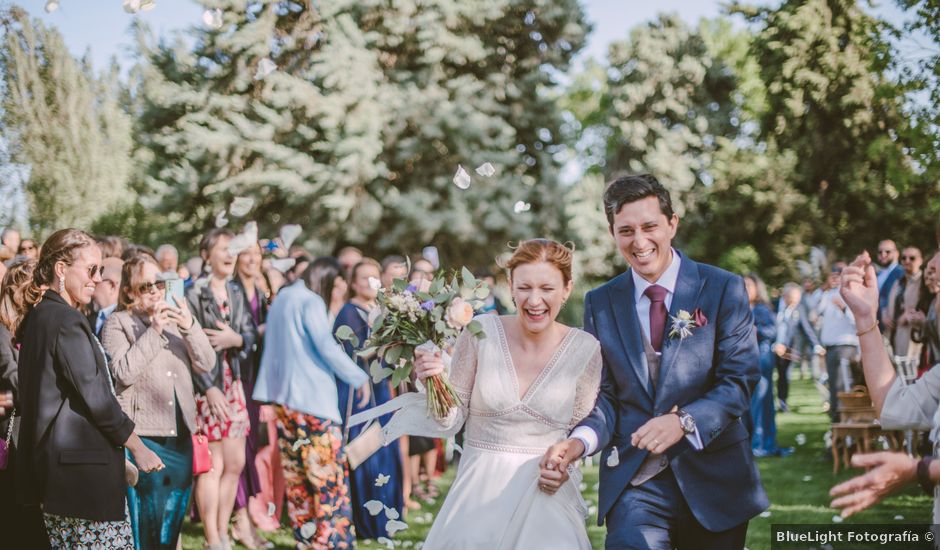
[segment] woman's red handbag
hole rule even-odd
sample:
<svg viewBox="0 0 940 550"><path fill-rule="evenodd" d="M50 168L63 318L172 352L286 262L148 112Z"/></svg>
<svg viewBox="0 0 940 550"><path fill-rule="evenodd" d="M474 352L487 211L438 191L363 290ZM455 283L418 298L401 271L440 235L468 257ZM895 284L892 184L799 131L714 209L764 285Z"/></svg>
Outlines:
<svg viewBox="0 0 940 550"><path fill-rule="evenodd" d="M200 434L198 435L192 435L193 455L193 474L198 475L209 472L212 467L211 451L209 449L207 436Z"/></svg>

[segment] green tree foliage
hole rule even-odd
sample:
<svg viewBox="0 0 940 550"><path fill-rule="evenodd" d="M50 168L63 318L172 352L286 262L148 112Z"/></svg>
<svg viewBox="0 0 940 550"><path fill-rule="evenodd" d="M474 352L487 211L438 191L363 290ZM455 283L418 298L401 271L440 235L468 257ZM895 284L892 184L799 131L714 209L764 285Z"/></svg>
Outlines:
<svg viewBox="0 0 940 550"><path fill-rule="evenodd" d="M850 255L889 236L901 242L924 244L932 232L931 214L923 208L934 194L935 182L930 182L911 155L922 138L905 109L907 88L892 77L897 57L887 38L890 28L882 21L868 14L853 0L786 1L773 8L740 8L756 26L753 48L766 86L768 107L761 119L761 138L774 141L781 150L791 152L797 160L791 186L814 203L819 218L802 221L813 227L808 237L817 243L825 243L839 254Z"/></svg>
<svg viewBox="0 0 940 550"><path fill-rule="evenodd" d="M555 77L581 45L586 29L577 1L439 0L432 2L339 1L322 3L265 0L205 1L205 6L223 10L222 29L193 28L194 49L183 40L144 46L140 83L142 146L150 156L145 189L174 229L191 238L213 224L215 217L236 195L256 198L254 212L264 233L285 222L301 223L312 238L329 248L342 243L357 244L373 254L413 251L426 244L437 244L446 260L468 262L492 259L492 244L530 235L538 230L559 231L560 190L555 178L561 146L557 109L550 93ZM462 191L451 182L459 163L473 175L472 187ZM265 58L277 65L277 70L260 79L253 78ZM474 167L490 161L498 172L491 178L476 175ZM531 204L529 212L513 212L518 201Z"/></svg>
<svg viewBox="0 0 940 550"><path fill-rule="evenodd" d="M0 28L3 34L0 50L0 67L4 78L3 115L5 137L10 141L11 161L29 167L29 178L25 185L29 206L29 218L34 230L41 235L57 228L72 226L88 228L97 218L128 199L127 183L130 176L131 120L119 105L120 87L116 65L100 77L93 74L88 58L78 61L70 55L59 33L32 19L21 8L13 7L0 12Z"/></svg>
<svg viewBox="0 0 940 550"><path fill-rule="evenodd" d="M738 78L733 66L709 50L705 37L706 24L700 29L690 28L675 15L662 15L657 20L633 29L626 40L612 43L605 65L589 64L583 73L576 75L564 104L573 115L572 123L588 176L571 187L567 198L570 221L580 249L584 273L590 276L607 277L623 268L611 241L601 202L605 182L622 173L653 173L670 190L677 211L683 216L692 216L701 197L713 180L708 171L720 144L742 133L741 103L748 99L738 92ZM744 66L746 60L734 60Z"/></svg>

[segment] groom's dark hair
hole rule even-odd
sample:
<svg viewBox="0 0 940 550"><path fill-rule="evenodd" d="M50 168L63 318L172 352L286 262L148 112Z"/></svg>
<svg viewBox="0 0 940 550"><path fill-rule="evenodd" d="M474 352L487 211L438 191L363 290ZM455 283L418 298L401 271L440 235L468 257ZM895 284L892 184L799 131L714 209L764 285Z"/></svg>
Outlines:
<svg viewBox="0 0 940 550"><path fill-rule="evenodd" d="M638 174L618 177L608 184L605 191L603 200L605 213L610 227L613 227L614 216L625 204L635 202L650 197L657 197L661 212L670 220L674 213L669 193L661 183L651 174Z"/></svg>

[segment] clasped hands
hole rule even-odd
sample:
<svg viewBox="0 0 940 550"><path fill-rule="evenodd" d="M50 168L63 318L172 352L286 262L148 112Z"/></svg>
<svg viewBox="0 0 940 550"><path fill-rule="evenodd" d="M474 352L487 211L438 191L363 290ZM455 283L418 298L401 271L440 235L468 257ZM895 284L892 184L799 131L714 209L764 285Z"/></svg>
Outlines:
<svg viewBox="0 0 940 550"><path fill-rule="evenodd" d="M582 457L586 450L581 440L576 438L569 438L550 447L540 461L539 490L550 495L554 494L569 480L568 467L570 463ZM674 407L670 412L650 420L631 434L631 445L641 450L646 450L656 454L662 454L682 439L685 434L676 412L678 408Z"/></svg>

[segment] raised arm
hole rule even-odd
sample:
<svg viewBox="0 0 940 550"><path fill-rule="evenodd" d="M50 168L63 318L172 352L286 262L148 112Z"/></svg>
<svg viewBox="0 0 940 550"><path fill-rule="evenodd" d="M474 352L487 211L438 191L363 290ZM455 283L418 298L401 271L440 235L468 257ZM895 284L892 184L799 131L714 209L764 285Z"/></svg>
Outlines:
<svg viewBox="0 0 940 550"><path fill-rule="evenodd" d="M843 270L840 294L855 316L861 350L864 375L873 404L883 426L887 429L903 429L930 430L933 426L933 417L940 403L940 371L932 369L913 384L907 385L898 378L886 351L876 321L878 306L877 278L867 253L863 253L849 266Z"/></svg>

